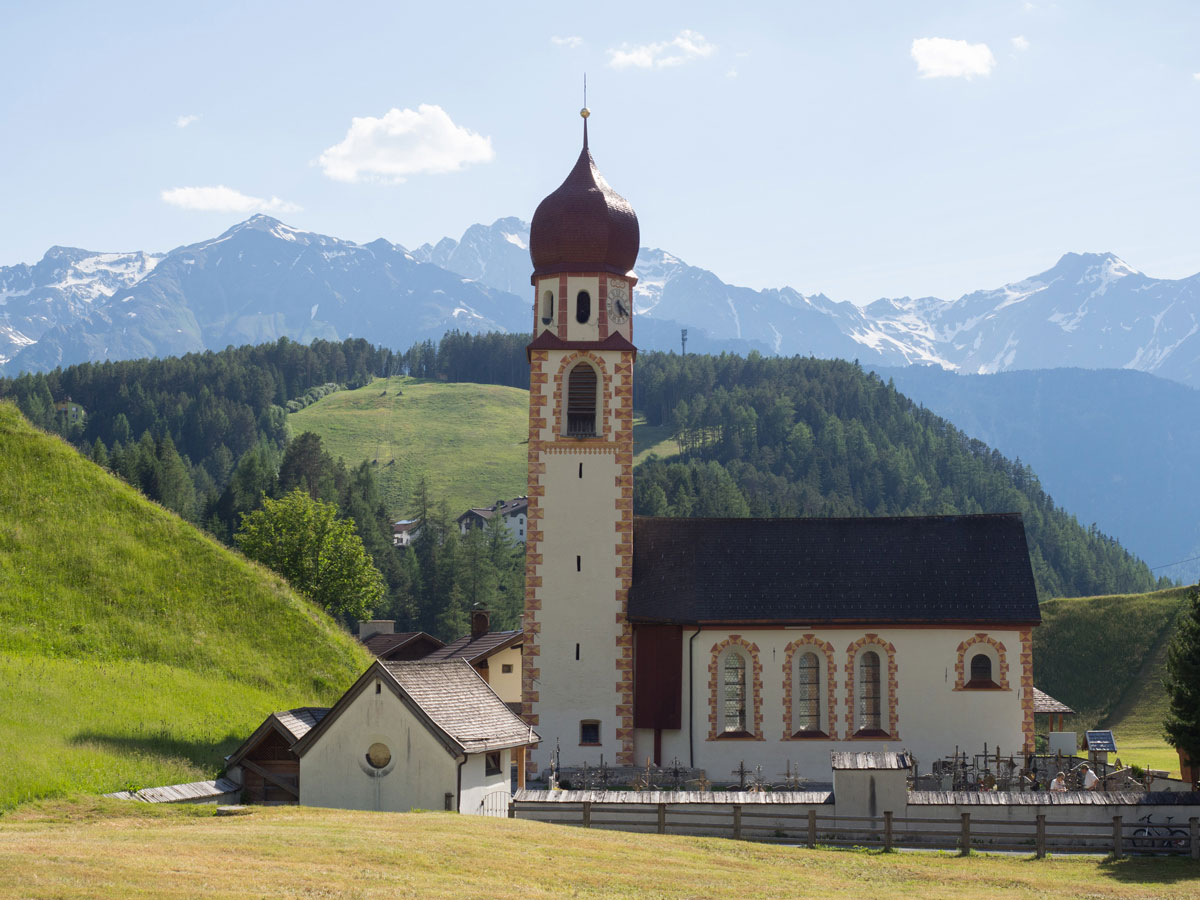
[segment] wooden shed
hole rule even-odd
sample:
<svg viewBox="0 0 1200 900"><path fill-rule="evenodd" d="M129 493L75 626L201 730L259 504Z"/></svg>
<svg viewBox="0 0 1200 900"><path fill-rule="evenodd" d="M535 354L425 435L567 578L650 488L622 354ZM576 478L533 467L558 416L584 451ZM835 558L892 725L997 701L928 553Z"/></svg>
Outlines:
<svg viewBox="0 0 1200 900"><path fill-rule="evenodd" d="M270 714L253 734L226 759L227 777L241 785L245 802L277 804L297 803L299 799L299 758L293 751L294 744L324 718L329 708L304 707Z"/></svg>

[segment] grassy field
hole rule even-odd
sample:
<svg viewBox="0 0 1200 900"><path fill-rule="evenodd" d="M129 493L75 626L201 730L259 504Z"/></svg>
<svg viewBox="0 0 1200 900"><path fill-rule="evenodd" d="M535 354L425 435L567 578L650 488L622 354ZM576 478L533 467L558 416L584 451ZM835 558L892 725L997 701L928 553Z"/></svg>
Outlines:
<svg viewBox="0 0 1200 900"><path fill-rule="evenodd" d="M308 704L330 704L370 662L364 651L326 615L292 592L279 578L226 549L77 454L69 445L32 429L10 404L0 404L0 809L35 798L80 791L107 791L212 777L226 755L272 710Z"/></svg>
<svg viewBox="0 0 1200 900"><path fill-rule="evenodd" d="M527 492L528 391L504 386L431 382L395 377L376 381L360 389L332 394L288 417L293 434L309 431L319 434L329 452L354 466L366 459L374 463L386 504L398 517L411 512L410 501L420 475L425 474L434 500L446 500L454 516L469 507L490 505L498 499L510 499Z"/></svg>
<svg viewBox="0 0 1200 900"><path fill-rule="evenodd" d="M652 426L647 424L644 414L634 412L634 465L639 464L651 455L655 455L663 459L678 455L679 451L678 443L671 438L671 429L669 425Z"/></svg>
<svg viewBox="0 0 1200 900"><path fill-rule="evenodd" d="M691 898L828 898L1002 900L1089 898L1093 900L1194 898L1200 888L1200 865L1188 860L1069 858L1031 858L798 849L715 839L629 834L442 813L388 814L283 807L254 809L244 816L215 817L212 807L172 808L93 800L25 807L0 819L0 898L254 897L353 898L475 898L523 900L571 897L664 900Z"/></svg>
<svg viewBox="0 0 1200 900"><path fill-rule="evenodd" d="M374 464L386 502L397 518L411 513L411 498L419 477L424 473L435 500L445 499L454 516L471 506L484 506L527 493L528 392L517 388L479 384L433 382L401 377L377 380L360 389L332 394L288 417L293 434L309 431L318 433L329 452L354 466L366 459ZM676 455L679 447L669 439L668 426L647 426L642 416L634 415L635 464L652 452L662 457Z"/></svg>
<svg viewBox="0 0 1200 900"><path fill-rule="evenodd" d="M1113 728L1122 761L1178 773L1178 758L1161 735L1161 723L1166 712L1166 698L1162 683L1165 649L1183 604L1187 587L1136 595L1120 595L1052 600L1042 604L1043 625L1034 630L1035 684L1078 712L1066 727L1080 732L1093 727Z"/></svg>

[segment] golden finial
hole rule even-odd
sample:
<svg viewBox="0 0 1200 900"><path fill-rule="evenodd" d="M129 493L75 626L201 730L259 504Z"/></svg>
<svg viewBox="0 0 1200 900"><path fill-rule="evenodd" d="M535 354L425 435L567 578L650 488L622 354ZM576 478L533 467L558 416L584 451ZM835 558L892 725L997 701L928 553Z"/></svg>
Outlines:
<svg viewBox="0 0 1200 900"><path fill-rule="evenodd" d="M590 115L590 111L587 107L583 107L580 111L581 118L587 119Z"/></svg>

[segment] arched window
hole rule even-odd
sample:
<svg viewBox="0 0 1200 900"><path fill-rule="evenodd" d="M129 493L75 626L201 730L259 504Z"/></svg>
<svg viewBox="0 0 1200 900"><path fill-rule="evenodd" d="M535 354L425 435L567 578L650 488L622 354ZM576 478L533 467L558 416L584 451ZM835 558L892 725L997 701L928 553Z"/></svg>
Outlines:
<svg viewBox="0 0 1200 900"><path fill-rule="evenodd" d="M858 704L857 731L882 731L881 708L880 658L878 653L872 650L867 650L859 657Z"/></svg>
<svg viewBox="0 0 1200 900"><path fill-rule="evenodd" d="M542 300L541 319L543 325L551 325L554 315L554 293L550 290L546 290L543 294Z"/></svg>
<svg viewBox="0 0 1200 900"><path fill-rule="evenodd" d="M797 662L796 677L796 693L793 706L794 718L793 728L797 733L822 731L822 723L820 689L820 661L816 653L810 651L802 654Z"/></svg>
<svg viewBox="0 0 1200 900"><path fill-rule="evenodd" d="M725 657L722 663L722 707L723 729L724 733L744 733L748 731L747 722L747 668L745 659L739 652L731 651Z"/></svg>
<svg viewBox="0 0 1200 900"><path fill-rule="evenodd" d="M990 657L982 652L972 657L970 667L970 681L968 686L980 686L992 683L992 661Z"/></svg>
<svg viewBox="0 0 1200 900"><path fill-rule="evenodd" d="M577 293L576 306L576 319L578 323L583 324L589 322L591 307L590 294L586 291L581 291Z"/></svg>
<svg viewBox="0 0 1200 900"><path fill-rule="evenodd" d="M597 377L596 370L586 363L579 363L569 372L567 388L567 436L590 437L596 435Z"/></svg>

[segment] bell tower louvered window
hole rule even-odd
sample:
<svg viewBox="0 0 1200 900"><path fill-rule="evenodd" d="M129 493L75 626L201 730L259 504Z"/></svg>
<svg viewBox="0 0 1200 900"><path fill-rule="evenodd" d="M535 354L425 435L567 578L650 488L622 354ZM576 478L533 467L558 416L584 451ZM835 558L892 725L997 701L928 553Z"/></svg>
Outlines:
<svg viewBox="0 0 1200 900"><path fill-rule="evenodd" d="M585 363L580 363L570 371L568 379L567 418L567 436L588 437L596 435L597 375L595 369Z"/></svg>

